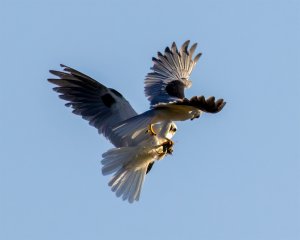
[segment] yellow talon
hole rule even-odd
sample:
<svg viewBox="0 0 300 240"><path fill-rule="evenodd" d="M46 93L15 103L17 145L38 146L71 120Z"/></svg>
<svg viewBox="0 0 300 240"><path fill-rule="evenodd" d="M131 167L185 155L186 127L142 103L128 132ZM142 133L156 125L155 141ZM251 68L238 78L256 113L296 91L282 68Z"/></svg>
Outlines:
<svg viewBox="0 0 300 240"><path fill-rule="evenodd" d="M158 135L154 132L153 128L153 124L150 124L148 127L148 131L147 129L146 133L150 133L150 135L154 136Z"/></svg>
<svg viewBox="0 0 300 240"><path fill-rule="evenodd" d="M159 156L160 157L162 157L166 155L167 154L168 154L172 155L174 142L171 140L167 138L166 139L167 141L158 146L163 148L160 150L162 151L157 150L157 149L155 150L156 152Z"/></svg>

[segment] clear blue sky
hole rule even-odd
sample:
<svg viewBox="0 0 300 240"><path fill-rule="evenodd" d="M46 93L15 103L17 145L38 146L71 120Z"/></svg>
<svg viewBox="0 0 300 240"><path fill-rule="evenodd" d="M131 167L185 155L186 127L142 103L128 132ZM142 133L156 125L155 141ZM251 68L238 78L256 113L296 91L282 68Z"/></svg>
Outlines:
<svg viewBox="0 0 300 240"><path fill-rule="evenodd" d="M0 141L0 239L6 240L101 239L151 239L260 240L300 240L300 13L300 2L295 0L277 1L158 1L10 1L2 0L0 10L0 61L1 71L0 104L1 110ZM192 75L193 87L187 92L187 96L200 95L223 97L228 103L221 113L214 115L205 115L196 121L179 123L174 154L155 165L147 177L144 185L140 202L131 205L116 198L107 185L109 178L101 175L101 154L112 146L81 118L72 114L57 97L46 80L50 76L48 69L59 69L60 62L73 67L116 89L124 94L138 112L148 109L149 105L143 93L143 80L151 65L151 57L174 41L181 45L187 39L199 43L198 50L204 53Z"/></svg>

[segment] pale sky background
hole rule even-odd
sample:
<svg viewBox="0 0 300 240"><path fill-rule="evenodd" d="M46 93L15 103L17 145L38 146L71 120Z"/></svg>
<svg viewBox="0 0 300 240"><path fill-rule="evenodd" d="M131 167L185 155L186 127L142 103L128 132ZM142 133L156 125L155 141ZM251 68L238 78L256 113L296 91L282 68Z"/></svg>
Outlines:
<svg viewBox="0 0 300 240"><path fill-rule="evenodd" d="M1 69L0 106L1 110L0 135L0 240L65 240L134 239L245 240L300 240L300 8L300 0L271 1L216 1L39 1L29 0L12 1L0 0L0 63ZM156 164L147 176L140 201L131 205L115 197L107 185L109 178L101 175L101 154L113 146L85 121L71 112L51 89L52 85L45 80L51 76L48 69L59 69L60 62L71 66L120 91L139 113L147 110L149 106L143 92L143 80L152 64L151 57L175 41L180 45L187 39L199 43L198 48L203 54L192 74L193 86L186 94L189 98L194 95L214 96L226 99L228 105L217 115L205 115L198 120L178 123L179 130L174 139L176 144L173 155Z"/></svg>

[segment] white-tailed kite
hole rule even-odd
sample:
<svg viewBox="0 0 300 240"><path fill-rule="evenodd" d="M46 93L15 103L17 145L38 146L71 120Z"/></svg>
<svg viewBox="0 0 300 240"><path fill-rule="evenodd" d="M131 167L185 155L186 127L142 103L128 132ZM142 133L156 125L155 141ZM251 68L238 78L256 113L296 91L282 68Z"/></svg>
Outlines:
<svg viewBox="0 0 300 240"><path fill-rule="evenodd" d="M174 144L171 140L177 128L173 121L180 121L198 118L202 112L214 113L218 112L224 107L225 103L222 98L216 101L214 97L206 99L202 96L198 97L193 97L189 100L184 97L184 89L192 86L189 78L193 68L200 57L201 53L192 58L197 44L192 45L188 50L189 41L186 41L179 50L174 42L171 49L167 47L163 55L158 51L158 57L153 59L154 65L151 72L145 78L145 93L151 104L151 109L139 115L134 110L125 98L116 90L106 87L95 80L69 67L62 65L64 72L51 70L49 71L60 79L47 79L52 83L58 86L53 89L60 94L59 97L67 101L66 106L73 108L73 113L80 115L85 119L110 141L116 147L104 153L102 161L103 166L102 171L103 175L115 174L108 184L118 197L122 196L123 200L131 202L139 200L141 189L145 176L151 169L156 160L160 160L165 156L172 153Z"/></svg>
<svg viewBox="0 0 300 240"><path fill-rule="evenodd" d="M73 113L81 116L85 119L89 121L89 124L97 128L99 133L104 135L116 148L110 150L103 154L103 158L102 162L103 166L102 171L103 175L115 173L109 184L118 197L122 196L123 200L127 200L131 202L139 200L142 185L144 180L145 174L149 172L156 160L160 160L167 154L171 154L173 150L173 142L170 140L175 133L177 128L174 122L166 121L154 125L153 128L157 134L155 135L147 131L147 128L135 132L132 135L122 139L116 136L112 130L115 125L129 118L138 115L128 102L120 93L113 89L108 88L95 80L84 74L62 64L64 72L58 71L50 70L51 73L59 77L59 79L48 79L48 81L56 85L54 91L58 92L61 99L68 101L65 105L73 108Z"/></svg>

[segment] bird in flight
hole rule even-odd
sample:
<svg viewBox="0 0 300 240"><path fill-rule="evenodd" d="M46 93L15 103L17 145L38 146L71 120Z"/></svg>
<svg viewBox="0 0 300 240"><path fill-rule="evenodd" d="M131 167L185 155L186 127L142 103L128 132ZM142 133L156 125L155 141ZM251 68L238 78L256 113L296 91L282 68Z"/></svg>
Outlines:
<svg viewBox="0 0 300 240"><path fill-rule="evenodd" d="M172 154L174 143L171 139L178 128L173 121L181 121L198 118L203 112L214 113L220 112L225 105L223 98L216 101L214 97L206 98L202 96L195 96L190 99L185 98L184 89L191 87L190 75L201 55L200 53L193 57L197 43L188 48L190 41L186 41L179 50L173 41L171 48L167 47L162 55L159 51L157 57L152 59L154 64L145 79L145 94L150 102L150 110L138 115L130 104L117 90L107 87L88 76L70 67L61 64L63 71L49 70L52 74L58 77L47 79L51 83L58 85L52 89L59 93L60 98L67 101L66 106L73 108L73 113L81 116L97 129L99 133L104 135L115 147L102 154L102 171L103 175L114 174L109 183L112 191L116 192L117 196L132 203L139 200L142 186L146 175L151 169L155 161L162 160L167 154Z"/></svg>

